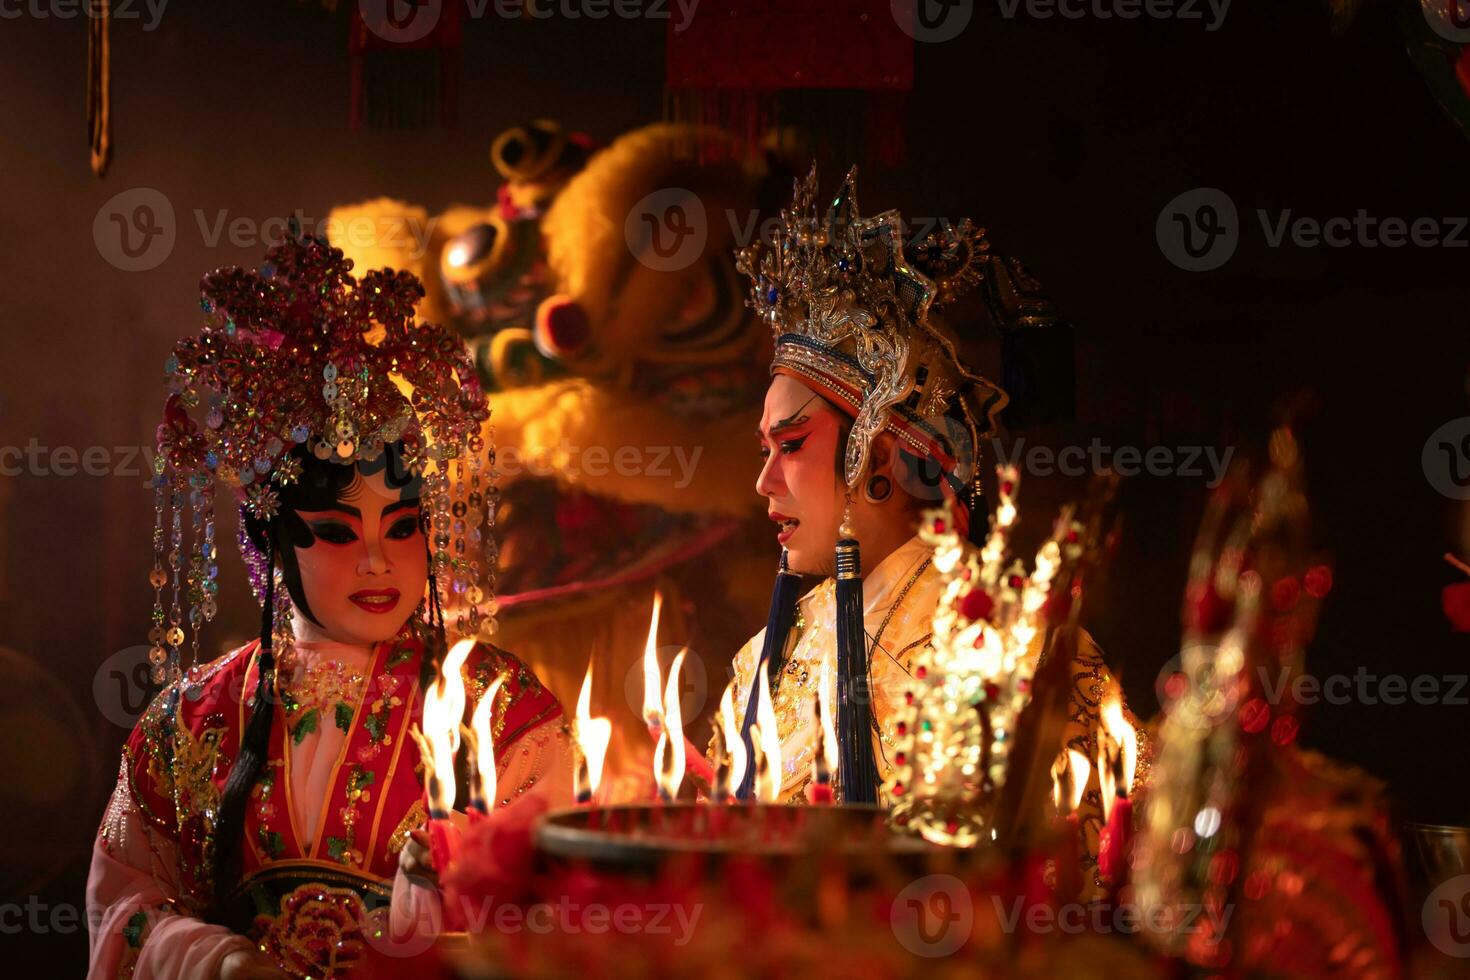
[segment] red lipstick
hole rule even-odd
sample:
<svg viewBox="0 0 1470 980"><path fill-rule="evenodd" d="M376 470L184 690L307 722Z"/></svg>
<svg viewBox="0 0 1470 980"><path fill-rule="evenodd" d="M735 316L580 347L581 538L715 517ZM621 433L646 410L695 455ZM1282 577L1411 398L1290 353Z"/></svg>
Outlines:
<svg viewBox="0 0 1470 980"><path fill-rule="evenodd" d="M373 613L387 613L394 609L400 600L400 591L389 587L388 589L378 589L362 590L349 596L350 600L364 610Z"/></svg>

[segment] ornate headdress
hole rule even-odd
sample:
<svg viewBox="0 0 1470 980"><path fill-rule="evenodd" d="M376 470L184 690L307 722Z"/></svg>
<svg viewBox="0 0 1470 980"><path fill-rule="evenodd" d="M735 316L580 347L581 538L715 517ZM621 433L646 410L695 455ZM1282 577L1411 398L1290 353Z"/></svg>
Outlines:
<svg viewBox="0 0 1470 980"><path fill-rule="evenodd" d="M402 443L404 466L424 482L424 506L432 521L431 570L444 594L463 609L456 622L460 634L475 634L482 624L495 569L494 543L485 525L494 521L493 448L487 452L480 429L490 415L471 361L457 335L436 325L414 323L414 307L425 291L413 274L383 268L354 279L351 260L321 239L302 236L293 221L290 235L267 251L266 262L253 271L230 266L206 275L201 282L202 331L179 341L164 367L170 391L159 430L155 473L154 590L150 659L155 684L178 678L186 598L196 660L201 626L215 614L218 570L213 504L217 484L235 489L245 511L258 520L271 521L280 505L277 489L297 480L302 466L291 450L302 445L318 458L347 464L378 459L393 443ZM240 534L258 598L270 593L284 606L287 590L266 588L264 563ZM191 509L192 548L184 550L185 508ZM164 611L164 589L172 584L171 610Z"/></svg>
<svg viewBox="0 0 1470 980"><path fill-rule="evenodd" d="M974 486L981 439L993 431L995 416L1007 403L1005 392L961 363L952 338L930 321L930 311L980 282L989 245L983 231L966 219L911 242L902 217L893 209L867 219L858 214L854 167L825 211L819 207L815 166L804 180L796 183L793 204L784 211L773 241L742 249L736 264L753 281L750 305L772 328L776 337L772 372L796 376L855 416L845 452L844 479L854 489L866 474L873 437L887 428L911 454L939 463L946 497L956 495L967 510L973 501L957 491Z"/></svg>

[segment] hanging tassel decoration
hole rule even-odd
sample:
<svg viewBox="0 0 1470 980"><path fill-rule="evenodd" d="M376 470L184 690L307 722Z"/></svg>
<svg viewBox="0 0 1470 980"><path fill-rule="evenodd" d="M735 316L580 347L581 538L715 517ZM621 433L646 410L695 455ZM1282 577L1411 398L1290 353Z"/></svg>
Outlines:
<svg viewBox="0 0 1470 980"><path fill-rule="evenodd" d="M794 623L801 578L798 574L790 573L787 552L783 549L773 591L760 659L748 698L740 735L746 747L746 759L755 759L751 730L756 715L759 689L759 670L766 669L767 682L774 691L780 671L789 634ZM746 800L750 798L754 785L754 765L748 765L736 793L737 799Z"/></svg>
<svg viewBox="0 0 1470 980"><path fill-rule="evenodd" d="M398 129L450 128L456 125L462 37L461 8L456 4L438 4L420 0L388 5L384 19L367 22L361 4L353 12L349 35L349 52L351 63L350 122L351 128Z"/></svg>
<svg viewBox="0 0 1470 980"><path fill-rule="evenodd" d="M836 722L839 749L838 776L840 798L844 804L876 804L879 781L872 743L873 720L871 698L868 683L868 654L863 617L864 600L860 550L848 521L844 520L836 550L837 715Z"/></svg>

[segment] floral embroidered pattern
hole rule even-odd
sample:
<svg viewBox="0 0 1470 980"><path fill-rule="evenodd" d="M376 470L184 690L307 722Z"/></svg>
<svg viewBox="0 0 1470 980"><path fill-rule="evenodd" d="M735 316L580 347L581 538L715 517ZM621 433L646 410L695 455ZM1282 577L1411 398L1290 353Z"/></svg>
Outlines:
<svg viewBox="0 0 1470 980"><path fill-rule="evenodd" d="M370 742L358 750L357 757L359 762L366 763L371 761L386 747L392 744L393 737L388 729L392 711L404 703L397 693L403 683L402 678L385 672L373 681L378 696L364 706L363 725L370 737Z"/></svg>
<svg viewBox="0 0 1470 980"><path fill-rule="evenodd" d="M365 860L363 854L355 848L356 830L359 803L365 805L371 802L371 791L369 787L376 781L376 773L360 764L353 764L347 778L347 791L348 803L341 808L340 815L345 830L343 836L330 836L326 838L328 856L346 866L361 866Z"/></svg>
<svg viewBox="0 0 1470 980"><path fill-rule="evenodd" d="M334 659L327 659L294 671L289 663L281 673L289 678L284 682L281 697L287 728L295 744L299 745L306 735L316 731L324 716L330 716L334 724L344 733L349 731L354 713L354 706L362 691L364 678L361 672Z"/></svg>
<svg viewBox="0 0 1470 980"><path fill-rule="evenodd" d="M277 916L260 915L255 918L254 930L259 936L259 947L293 977L327 977L340 976L363 956L363 943L360 925L365 915L364 902L354 890L317 885L303 885L283 897Z"/></svg>
<svg viewBox="0 0 1470 980"><path fill-rule="evenodd" d="M283 852L285 844L283 835L276 831L270 830L269 826L276 812L276 806L272 799L274 795L278 769L283 766L283 760L268 760L251 793L259 823L257 831L257 840L263 853L271 859L278 859Z"/></svg>

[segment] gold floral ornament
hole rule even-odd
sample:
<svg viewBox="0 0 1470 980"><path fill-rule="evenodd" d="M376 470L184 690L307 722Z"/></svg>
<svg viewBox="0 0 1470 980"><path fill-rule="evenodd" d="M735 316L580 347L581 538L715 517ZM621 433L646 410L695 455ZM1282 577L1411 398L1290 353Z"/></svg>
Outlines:
<svg viewBox="0 0 1470 980"><path fill-rule="evenodd" d="M165 365L168 394L155 459L154 605L149 654L155 684L177 679L187 617L197 661L201 626L215 614L218 570L213 501L216 484L234 488L245 511L258 520L272 520L281 508L278 489L298 481L302 469L295 448L345 464L377 461L391 444L401 443L405 467L424 481L424 509L431 522L432 568L447 604L462 610L454 625L466 637L493 625L494 543L489 531L496 503L494 454L479 433L490 414L473 365L457 334L437 325L416 323L414 309L425 290L410 273L379 268L355 279L350 259L321 239L302 235L293 220L288 234L270 249L259 269L224 268L204 276L201 285L202 330L177 342ZM256 594L263 597L265 561L246 548ZM275 622L289 625L289 600L283 587L275 592L283 607Z"/></svg>
<svg viewBox="0 0 1470 980"><path fill-rule="evenodd" d="M939 843L968 846L991 839L994 811L1012 764L1029 765L1029 761L1011 758L1022 713L1032 699L1034 679L1048 630L1075 618L1074 588L1080 568L1096 548L1101 506L1111 495L1111 482L1095 493L1085 514L1070 504L1063 507L1049 537L1039 548L1029 574L1011 552L1010 538L1018 514L1014 503L1020 474L1014 466L999 467L999 500L991 530L982 549L976 550L957 532L950 505L927 512L919 536L935 548L934 566L943 578L930 644L915 655L911 685L895 727L898 738L894 767L885 785L896 821Z"/></svg>

